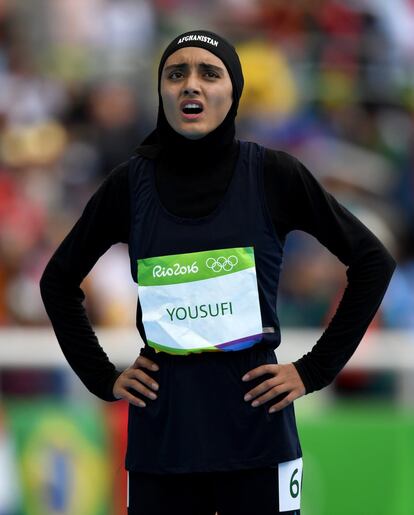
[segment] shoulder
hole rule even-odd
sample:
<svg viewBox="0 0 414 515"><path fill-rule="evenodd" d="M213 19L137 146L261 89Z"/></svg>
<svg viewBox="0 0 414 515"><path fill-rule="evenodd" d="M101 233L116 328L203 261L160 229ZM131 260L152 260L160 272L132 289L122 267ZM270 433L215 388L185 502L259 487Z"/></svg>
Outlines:
<svg viewBox="0 0 414 515"><path fill-rule="evenodd" d="M129 167L131 158L121 163L111 170L105 178L102 184L118 185L116 184L121 183L127 180Z"/></svg>
<svg viewBox="0 0 414 515"><path fill-rule="evenodd" d="M116 184L126 182L128 181L128 177L131 166L135 166L144 161L156 159L159 153L159 145L139 145L134 151L134 152L128 159L121 163L109 172L104 182L112 184Z"/></svg>
<svg viewBox="0 0 414 515"><path fill-rule="evenodd" d="M263 152L266 160L275 164L282 165L287 167L295 164L298 160L292 155L285 151L277 149L270 148L260 144L254 141L239 139L238 142L240 146L256 151Z"/></svg>
<svg viewBox="0 0 414 515"><path fill-rule="evenodd" d="M263 169L264 179L268 187L281 189L284 190L289 190L297 184L302 173L303 165L295 156L283 150L273 149L266 147L262 147L264 152L263 165Z"/></svg>
<svg viewBox="0 0 414 515"><path fill-rule="evenodd" d="M272 174L289 174L296 173L301 164L299 160L288 152L282 150L269 148L255 142L243 140L239 140L241 145L249 147L258 151L263 152L264 160L264 170Z"/></svg>
<svg viewBox="0 0 414 515"><path fill-rule="evenodd" d="M317 178L304 164L300 159L285 151L265 148L264 167L264 174L268 181L275 183L286 183L291 190L316 189L323 189Z"/></svg>
<svg viewBox="0 0 414 515"><path fill-rule="evenodd" d="M141 144L135 149L134 154L135 157L139 157L153 160L158 158L160 154L161 150L161 146L158 144Z"/></svg>
<svg viewBox="0 0 414 515"><path fill-rule="evenodd" d="M100 199L105 201L118 202L123 202L128 199L129 185L129 170L131 158L118 165L109 172L99 186L92 198Z"/></svg>
<svg viewBox="0 0 414 515"><path fill-rule="evenodd" d="M274 172L277 170L287 173L294 173L300 163L296 157L289 153L283 150L273 149L267 147L263 147L264 149L265 163L272 168Z"/></svg>
<svg viewBox="0 0 414 515"><path fill-rule="evenodd" d="M127 159L118 165L109 172L101 185L100 189L109 190L115 189L116 190L129 190L129 185L131 173L135 173L136 170L140 168L140 163L149 159L145 156L140 154L134 153Z"/></svg>

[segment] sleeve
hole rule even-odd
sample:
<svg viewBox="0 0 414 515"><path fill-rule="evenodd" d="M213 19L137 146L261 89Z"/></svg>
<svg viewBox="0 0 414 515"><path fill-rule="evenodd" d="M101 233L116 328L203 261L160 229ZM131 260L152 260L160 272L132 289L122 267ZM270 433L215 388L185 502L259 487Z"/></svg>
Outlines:
<svg viewBox="0 0 414 515"><path fill-rule="evenodd" d="M40 288L43 302L61 348L69 364L88 389L103 400L111 401L115 400L112 391L113 385L120 373L110 361L98 342L83 305L84 294L79 285L99 258L115 243L128 241L129 225L128 168L125 163L113 170L88 202L81 216L54 254L47 265L40 281Z"/></svg>
<svg viewBox="0 0 414 515"><path fill-rule="evenodd" d="M347 266L347 285L336 312L320 338L310 351L294 363L306 388L306 393L321 389L332 381L352 356L380 305L396 265L395 261L375 235L361 222L324 189L311 173L299 160L283 151L268 153L266 160L265 180L268 191L267 201L274 224L286 233L292 230L302 230L312 235L341 261Z"/></svg>

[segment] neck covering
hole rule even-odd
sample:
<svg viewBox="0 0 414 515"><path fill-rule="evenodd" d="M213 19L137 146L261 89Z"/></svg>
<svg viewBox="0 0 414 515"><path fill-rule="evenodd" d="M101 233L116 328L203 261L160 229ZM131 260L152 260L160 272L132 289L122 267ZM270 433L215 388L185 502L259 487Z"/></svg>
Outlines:
<svg viewBox="0 0 414 515"><path fill-rule="evenodd" d="M158 69L158 89L159 105L156 129L143 141L141 145L159 144L166 155L179 157L184 161L195 157L210 160L217 156L219 150L227 147L233 143L235 135L235 119L244 83L240 61L235 49L230 43L220 36L212 32L204 30L197 30L184 33L176 37L166 48L161 58ZM181 135L172 128L165 117L160 89L161 77L165 62L171 54L183 47L197 47L205 49L214 54L222 60L228 71L233 86L233 100L232 105L222 123L212 131L202 138L194 140Z"/></svg>

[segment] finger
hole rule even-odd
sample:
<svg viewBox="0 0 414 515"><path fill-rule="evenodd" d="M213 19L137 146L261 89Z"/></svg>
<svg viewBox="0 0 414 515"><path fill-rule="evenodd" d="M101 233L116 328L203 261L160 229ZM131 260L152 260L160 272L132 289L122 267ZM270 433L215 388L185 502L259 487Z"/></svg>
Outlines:
<svg viewBox="0 0 414 515"><path fill-rule="evenodd" d="M256 407L284 393L289 392L290 392L290 388L285 384L281 385L279 385L274 387L269 390L263 395L257 398L252 402L252 407Z"/></svg>
<svg viewBox="0 0 414 515"><path fill-rule="evenodd" d="M126 390L122 390L120 393L120 399L122 399L126 400L131 404L138 407L144 407L147 405L146 404L142 399L138 398Z"/></svg>
<svg viewBox="0 0 414 515"><path fill-rule="evenodd" d="M292 392L279 402L273 405L269 408L269 413L273 413L274 412L279 411L285 408L290 404L297 398L299 398Z"/></svg>
<svg viewBox="0 0 414 515"><path fill-rule="evenodd" d="M278 370L278 365L276 364L266 364L258 367L247 372L242 378L243 381L248 381L256 377L258 377L267 373L276 375Z"/></svg>
<svg viewBox="0 0 414 515"><path fill-rule="evenodd" d="M130 369L127 374L128 378L132 378L138 380L143 383L145 384L154 390L158 390L159 386L157 382L152 378L146 374L143 370L139 369Z"/></svg>
<svg viewBox="0 0 414 515"><path fill-rule="evenodd" d="M272 389L273 388L282 384L278 378L274 377L273 378L266 380L262 382L254 388L252 390L248 391L244 397L244 400L248 401Z"/></svg>
<svg viewBox="0 0 414 515"><path fill-rule="evenodd" d="M141 383L135 379L129 379L125 381L126 386L133 389L138 392L153 400L157 399L157 395L153 392L147 388Z"/></svg>
<svg viewBox="0 0 414 515"><path fill-rule="evenodd" d="M154 362L147 358L141 355L135 360L133 367L136 368L140 367L144 367L148 369L156 371L159 370L159 366Z"/></svg>

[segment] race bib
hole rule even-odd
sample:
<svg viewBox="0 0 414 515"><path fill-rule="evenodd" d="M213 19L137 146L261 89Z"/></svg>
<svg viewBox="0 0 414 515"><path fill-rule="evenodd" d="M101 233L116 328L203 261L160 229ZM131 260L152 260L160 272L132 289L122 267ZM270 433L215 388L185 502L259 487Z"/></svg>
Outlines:
<svg viewBox="0 0 414 515"><path fill-rule="evenodd" d="M302 481L302 475L303 461L301 457L300 458L286 462L280 463L278 466L278 476L279 498L279 511L283 512L287 511L300 510Z"/></svg>
<svg viewBox="0 0 414 515"><path fill-rule="evenodd" d="M185 354L207 351L230 351L239 350L252 346L262 339L262 323L260 309L253 247L242 247L147 258L138 260L138 274L139 296L143 314L143 322L148 344L157 350L175 354Z"/></svg>

